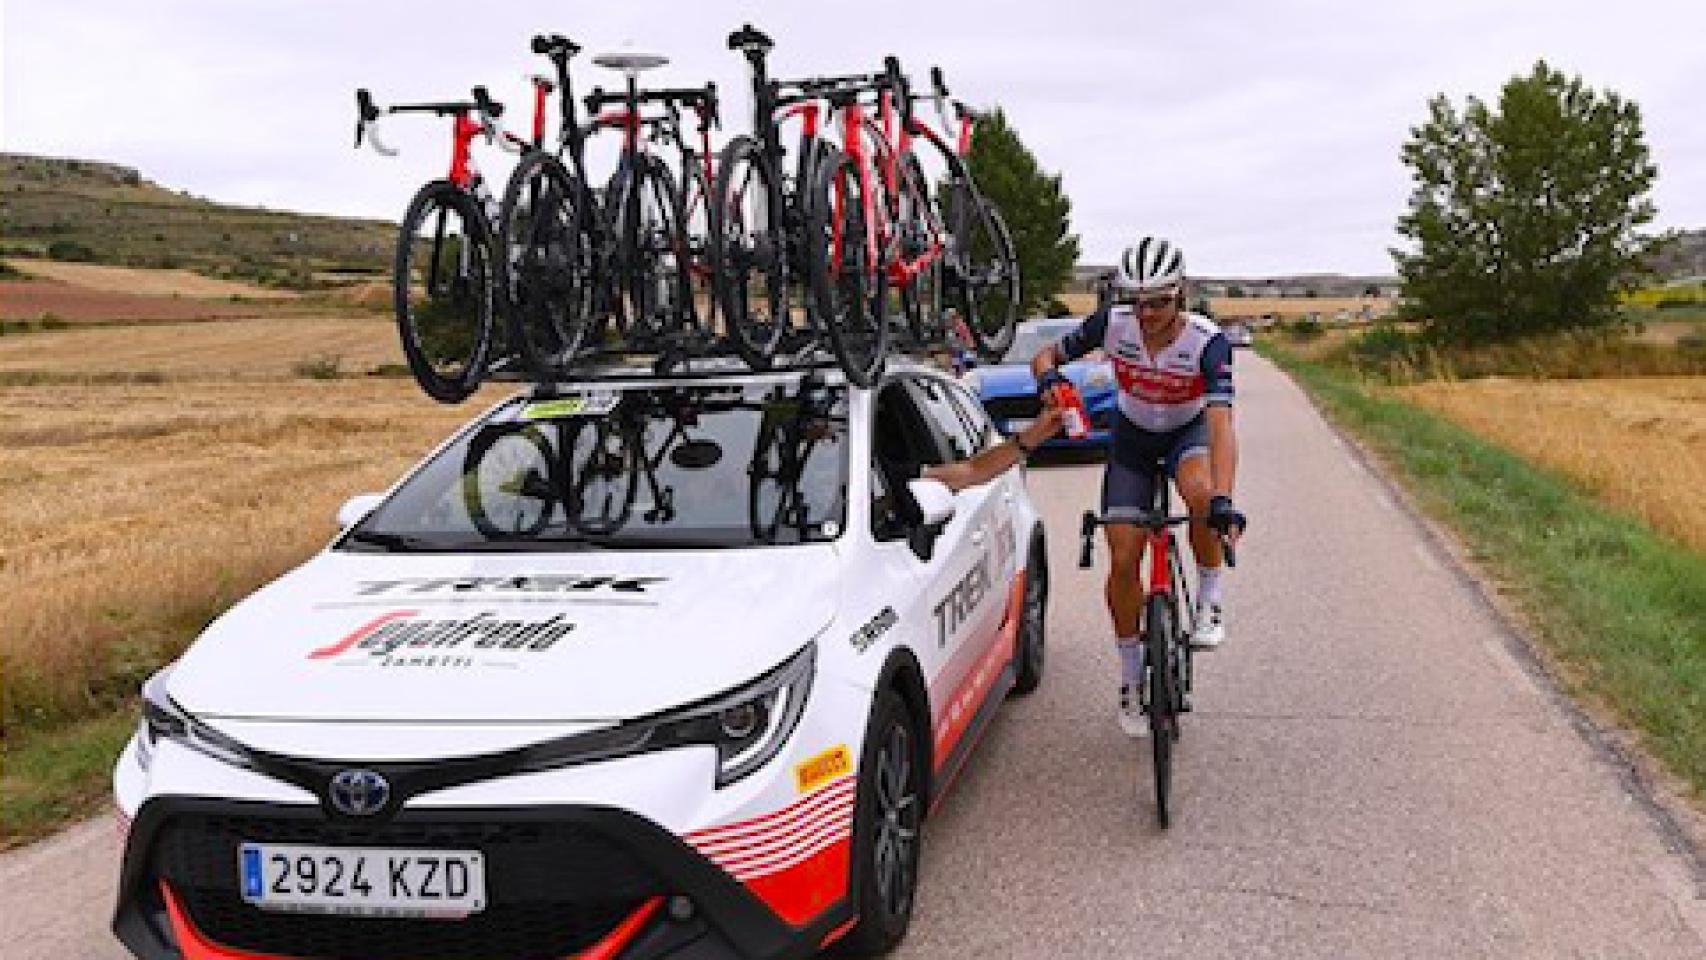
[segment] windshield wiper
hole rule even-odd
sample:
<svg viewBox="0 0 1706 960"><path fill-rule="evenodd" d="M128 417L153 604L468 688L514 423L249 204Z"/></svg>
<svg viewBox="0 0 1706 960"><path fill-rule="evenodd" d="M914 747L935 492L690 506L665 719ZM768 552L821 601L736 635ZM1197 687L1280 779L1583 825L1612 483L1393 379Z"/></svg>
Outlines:
<svg viewBox="0 0 1706 960"><path fill-rule="evenodd" d="M367 545L376 546L392 552L405 552L427 548L428 544L423 538L400 534L362 530L358 530L348 536L350 541Z"/></svg>

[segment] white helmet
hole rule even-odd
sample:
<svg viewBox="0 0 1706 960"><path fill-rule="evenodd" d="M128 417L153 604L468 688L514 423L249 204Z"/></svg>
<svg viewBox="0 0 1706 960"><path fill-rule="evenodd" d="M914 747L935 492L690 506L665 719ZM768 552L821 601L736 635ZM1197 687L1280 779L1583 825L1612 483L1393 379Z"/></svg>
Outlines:
<svg viewBox="0 0 1706 960"><path fill-rule="evenodd" d="M1181 250L1165 238L1145 236L1122 253L1112 281L1115 290L1144 292L1176 289L1184 281L1184 258Z"/></svg>

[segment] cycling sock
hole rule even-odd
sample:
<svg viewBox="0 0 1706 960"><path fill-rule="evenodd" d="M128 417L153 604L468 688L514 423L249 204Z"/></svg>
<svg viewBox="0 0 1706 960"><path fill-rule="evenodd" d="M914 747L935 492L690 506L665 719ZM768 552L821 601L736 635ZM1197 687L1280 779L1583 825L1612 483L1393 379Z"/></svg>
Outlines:
<svg viewBox="0 0 1706 960"><path fill-rule="evenodd" d="M1145 649L1137 636L1127 638L1118 638L1116 642L1122 668L1122 684L1135 689L1141 684Z"/></svg>
<svg viewBox="0 0 1706 960"><path fill-rule="evenodd" d="M1200 603L1217 606L1222 604L1221 583L1222 567L1211 567L1198 567L1200 590Z"/></svg>

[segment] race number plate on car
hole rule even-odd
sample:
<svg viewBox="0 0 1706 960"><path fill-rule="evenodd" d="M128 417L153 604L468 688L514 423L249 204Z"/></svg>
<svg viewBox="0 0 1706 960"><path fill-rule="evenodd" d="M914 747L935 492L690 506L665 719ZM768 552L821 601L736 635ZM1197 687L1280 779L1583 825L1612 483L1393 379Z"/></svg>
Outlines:
<svg viewBox="0 0 1706 960"><path fill-rule="evenodd" d="M457 919L482 911L486 905L484 860L480 851L387 849L302 846L244 843L239 846L239 873L243 900L265 909L296 912L414 918Z"/></svg>

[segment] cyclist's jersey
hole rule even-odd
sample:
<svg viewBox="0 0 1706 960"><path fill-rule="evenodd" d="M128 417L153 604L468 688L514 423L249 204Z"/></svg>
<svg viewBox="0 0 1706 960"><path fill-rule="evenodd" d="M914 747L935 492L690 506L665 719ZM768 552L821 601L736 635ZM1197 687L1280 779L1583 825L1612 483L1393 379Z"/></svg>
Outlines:
<svg viewBox="0 0 1706 960"><path fill-rule="evenodd" d="M1122 415L1133 426L1148 432L1168 432L1190 424L1209 404L1231 405L1233 399L1232 348L1216 324L1199 314L1187 312L1181 332L1158 358L1150 358L1143 342L1138 320L1129 306L1101 307L1060 340L1059 347L1066 359L1076 359L1101 346L1111 362L1118 387L1117 405Z"/></svg>

